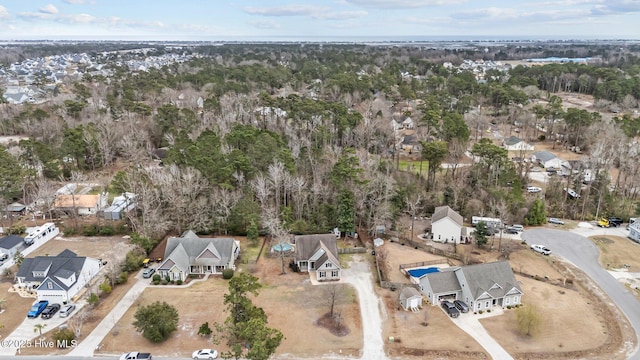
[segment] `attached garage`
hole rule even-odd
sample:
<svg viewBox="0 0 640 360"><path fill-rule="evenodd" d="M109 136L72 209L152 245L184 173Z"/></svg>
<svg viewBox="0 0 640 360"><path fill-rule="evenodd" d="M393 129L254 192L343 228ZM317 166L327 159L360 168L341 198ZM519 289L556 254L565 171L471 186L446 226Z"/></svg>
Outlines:
<svg viewBox="0 0 640 360"><path fill-rule="evenodd" d="M439 272L431 273L426 274L419 278L420 289L427 297L429 301L433 305L439 304L440 300L454 300L461 297L462 291L459 282L453 269L443 269Z"/></svg>

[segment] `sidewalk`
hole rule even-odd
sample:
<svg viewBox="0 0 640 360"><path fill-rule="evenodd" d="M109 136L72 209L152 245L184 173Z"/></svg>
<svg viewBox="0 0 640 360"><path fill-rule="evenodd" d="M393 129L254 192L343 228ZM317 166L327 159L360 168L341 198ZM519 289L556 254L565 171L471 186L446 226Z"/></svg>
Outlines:
<svg viewBox="0 0 640 360"><path fill-rule="evenodd" d="M141 294L150 283L147 281L138 280L114 308L111 311L98 325L95 329L80 342L76 348L71 351L68 355L69 356L92 357L102 341L121 318Z"/></svg>

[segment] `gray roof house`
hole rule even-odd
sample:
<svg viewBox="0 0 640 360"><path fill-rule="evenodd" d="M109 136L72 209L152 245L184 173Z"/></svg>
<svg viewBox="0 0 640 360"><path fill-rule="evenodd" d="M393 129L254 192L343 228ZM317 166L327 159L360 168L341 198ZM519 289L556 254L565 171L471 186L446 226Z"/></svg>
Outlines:
<svg viewBox="0 0 640 360"><path fill-rule="evenodd" d="M509 151L532 151L534 150L534 146L529 144L526 142L515 136L510 136L510 137L503 140L503 148Z"/></svg>
<svg viewBox="0 0 640 360"><path fill-rule="evenodd" d="M433 235L433 240L439 242L447 242L460 243L462 235L463 221L463 217L448 206L440 206L435 208L435 210L431 218L431 231Z"/></svg>
<svg viewBox="0 0 640 360"><path fill-rule="evenodd" d="M444 269L439 272L426 274L419 278L420 289L428 298L432 305L438 304L442 300L464 300L474 312L493 308L495 306L505 307L520 304L523 293L515 277L508 261L495 262Z"/></svg>
<svg viewBox="0 0 640 360"><path fill-rule="evenodd" d="M80 257L70 250L66 249L56 256L38 256L34 258L25 258L16 275L16 279L18 286L25 287L36 290L38 300L47 300L51 303L56 303L60 304L72 301L79 292L100 270L100 260L87 257Z"/></svg>
<svg viewBox="0 0 640 360"><path fill-rule="evenodd" d="M24 238L17 235L9 235L4 237L0 238L0 253L5 254L10 258L14 256L16 252L21 251L24 247Z"/></svg>
<svg viewBox="0 0 640 360"><path fill-rule="evenodd" d="M341 267L338 258L337 240L335 234L316 234L312 235L302 235L294 237L295 253L295 262L300 272L315 272L317 281L336 281L341 279Z"/></svg>
<svg viewBox="0 0 640 360"><path fill-rule="evenodd" d="M399 298L400 303L404 310L410 310L416 313L422 305L422 296L416 288L408 286L403 288L400 293Z"/></svg>
<svg viewBox="0 0 640 360"><path fill-rule="evenodd" d="M158 273L164 278L168 276L172 280L178 280L185 281L189 275L220 274L226 269L235 269L235 262L240 253L240 242L231 238L200 238L193 231L188 230L179 237L172 237L167 240L167 244L165 250L164 259L158 269Z"/></svg>
<svg viewBox="0 0 640 360"><path fill-rule="evenodd" d="M537 162L541 166L545 168L554 168L559 169L563 166L567 165L566 161L559 158L554 154L548 151L538 151L533 154L531 158L532 162Z"/></svg>

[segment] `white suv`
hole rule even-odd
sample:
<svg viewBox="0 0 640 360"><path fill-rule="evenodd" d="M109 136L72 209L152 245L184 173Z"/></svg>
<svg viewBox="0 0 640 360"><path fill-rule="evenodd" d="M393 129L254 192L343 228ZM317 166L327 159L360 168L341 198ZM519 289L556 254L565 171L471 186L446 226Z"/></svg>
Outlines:
<svg viewBox="0 0 640 360"><path fill-rule="evenodd" d="M529 186L528 185L527 190L529 193L535 193L540 192L543 190L539 187L533 186Z"/></svg>
<svg viewBox="0 0 640 360"><path fill-rule="evenodd" d="M531 249L535 251L544 255L549 255L551 254L551 250L542 245L538 245L535 244L531 245Z"/></svg>

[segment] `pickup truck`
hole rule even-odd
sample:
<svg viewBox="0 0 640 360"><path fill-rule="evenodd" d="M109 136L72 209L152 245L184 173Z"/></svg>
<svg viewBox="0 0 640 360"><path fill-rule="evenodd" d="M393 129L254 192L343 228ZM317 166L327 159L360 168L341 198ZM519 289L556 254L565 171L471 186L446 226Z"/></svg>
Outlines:
<svg viewBox="0 0 640 360"><path fill-rule="evenodd" d="M32 306L32 307L29 311L27 316L30 318L35 318L39 316L45 309L49 304L49 302L45 300L42 300Z"/></svg>
<svg viewBox="0 0 640 360"><path fill-rule="evenodd" d="M152 356L150 353L130 352L124 354L120 356L119 360L152 360Z"/></svg>

